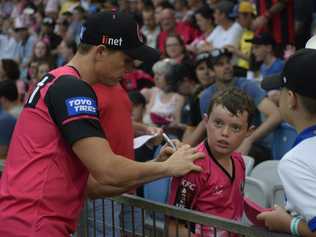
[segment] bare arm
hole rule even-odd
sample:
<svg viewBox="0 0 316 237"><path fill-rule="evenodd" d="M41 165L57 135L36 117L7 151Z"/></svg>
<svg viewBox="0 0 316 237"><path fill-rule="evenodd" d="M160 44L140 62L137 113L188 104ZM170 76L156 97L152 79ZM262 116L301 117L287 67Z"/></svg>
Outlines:
<svg viewBox="0 0 316 237"><path fill-rule="evenodd" d="M192 146L195 146L199 144L206 136L206 131L205 126L202 120L198 125L197 127L187 127L187 128L183 137L183 143L188 144Z"/></svg>
<svg viewBox="0 0 316 237"><path fill-rule="evenodd" d="M254 131L250 137L254 142L262 138L266 135L281 123L282 121L281 115L278 109L274 103L267 98L264 98L260 103L258 106L258 110L262 113L267 117L265 121Z"/></svg>
<svg viewBox="0 0 316 237"><path fill-rule="evenodd" d="M161 162L147 162L143 163L132 161L121 156L115 155L112 151L108 143L105 139L97 137L90 137L81 139L74 143L73 150L89 171L93 179L89 180L93 182L94 180L104 187L100 188L95 192L99 194L103 189L102 196L110 196L125 192L138 185L167 176L180 176L192 171L200 171L200 167L194 165L193 161L204 156L203 154L197 153L195 149L184 146L178 149L167 161ZM93 193L90 188L89 192ZM112 190L108 190L109 186Z"/></svg>
<svg viewBox="0 0 316 237"><path fill-rule="evenodd" d="M176 102L175 117L175 121L176 123L180 123L181 121L181 111L183 106L185 102L185 98L183 96L179 95L177 95Z"/></svg>

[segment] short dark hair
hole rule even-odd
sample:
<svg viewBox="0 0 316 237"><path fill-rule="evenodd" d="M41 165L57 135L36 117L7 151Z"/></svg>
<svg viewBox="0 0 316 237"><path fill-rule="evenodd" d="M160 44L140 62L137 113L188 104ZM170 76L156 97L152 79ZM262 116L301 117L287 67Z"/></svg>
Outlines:
<svg viewBox="0 0 316 237"><path fill-rule="evenodd" d="M134 106L139 105L145 106L146 104L146 100L142 93L141 93L138 91L135 90L133 91L128 92L128 95L130 100Z"/></svg>
<svg viewBox="0 0 316 237"><path fill-rule="evenodd" d="M96 46L84 43L79 43L77 51L79 54L84 55L90 52L90 50L94 47ZM115 52L116 51L120 49L115 49L107 48L107 47L103 45L107 50L111 52Z"/></svg>
<svg viewBox="0 0 316 237"><path fill-rule="evenodd" d="M17 87L15 81L9 80L3 80L5 81L0 81L0 97L4 97L10 101L13 102L17 100L18 98L18 92Z"/></svg>
<svg viewBox="0 0 316 237"><path fill-rule="evenodd" d="M1 60L3 69L8 79L12 80L16 80L19 79L20 75L20 73L19 66L17 62L11 59L3 59Z"/></svg>
<svg viewBox="0 0 316 237"><path fill-rule="evenodd" d="M301 101L302 105L308 114L309 113L311 115L316 115L316 99L314 98L303 96L299 94L298 94Z"/></svg>
<svg viewBox="0 0 316 237"><path fill-rule="evenodd" d="M248 127L250 127L253 123L254 116L255 114L256 108L252 99L244 92L236 88L228 88L230 89L222 90L220 91L215 94L210 103L208 111L208 116L212 111L214 105L221 105L224 107L231 113L235 116L246 111L248 114Z"/></svg>

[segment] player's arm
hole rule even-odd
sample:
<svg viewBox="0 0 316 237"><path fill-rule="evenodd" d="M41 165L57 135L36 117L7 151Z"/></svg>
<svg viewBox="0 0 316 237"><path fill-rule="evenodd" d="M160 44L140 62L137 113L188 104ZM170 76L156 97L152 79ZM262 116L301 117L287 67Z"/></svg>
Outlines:
<svg viewBox="0 0 316 237"><path fill-rule="evenodd" d="M62 77L52 85L46 95L45 100L50 114L60 131L64 139L72 148L74 152L88 170L93 178L102 186L97 192L103 196L115 195L122 192L127 191L137 185L163 177L168 176L177 176L182 175L193 170L200 170L200 168L194 165L193 161L203 155L199 153L196 153L195 149L185 146L181 148L175 153L165 162L156 163L152 162L144 163L135 162L117 155L113 153L103 133L99 122L97 104L97 99L92 89L83 82L75 78L69 77Z"/></svg>

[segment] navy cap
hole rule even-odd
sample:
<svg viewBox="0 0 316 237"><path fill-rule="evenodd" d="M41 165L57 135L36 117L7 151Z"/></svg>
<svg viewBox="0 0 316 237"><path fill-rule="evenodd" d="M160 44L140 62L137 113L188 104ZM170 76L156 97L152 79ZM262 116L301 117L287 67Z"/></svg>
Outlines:
<svg viewBox="0 0 316 237"><path fill-rule="evenodd" d="M269 33L265 32L261 33L253 37L255 38L246 40L246 42L248 42L252 43L256 45L275 45L275 42L273 38Z"/></svg>
<svg viewBox="0 0 316 237"><path fill-rule="evenodd" d="M144 41L140 32L140 29L138 25L131 15L122 12L116 11L105 11L96 14L90 15L82 26L80 37L80 41L83 43L93 45L104 45L108 48L121 50L132 58L144 61L154 62L158 60L160 55L158 51L150 47L145 45Z"/></svg>

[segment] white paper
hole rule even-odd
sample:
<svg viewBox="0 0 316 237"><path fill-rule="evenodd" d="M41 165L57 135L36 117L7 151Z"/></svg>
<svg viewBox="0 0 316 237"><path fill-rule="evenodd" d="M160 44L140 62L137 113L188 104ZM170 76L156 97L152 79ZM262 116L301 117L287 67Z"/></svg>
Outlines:
<svg viewBox="0 0 316 237"><path fill-rule="evenodd" d="M151 139L158 135L159 134L155 134L151 135L145 135L134 138L134 149L137 149L142 146L146 143Z"/></svg>

